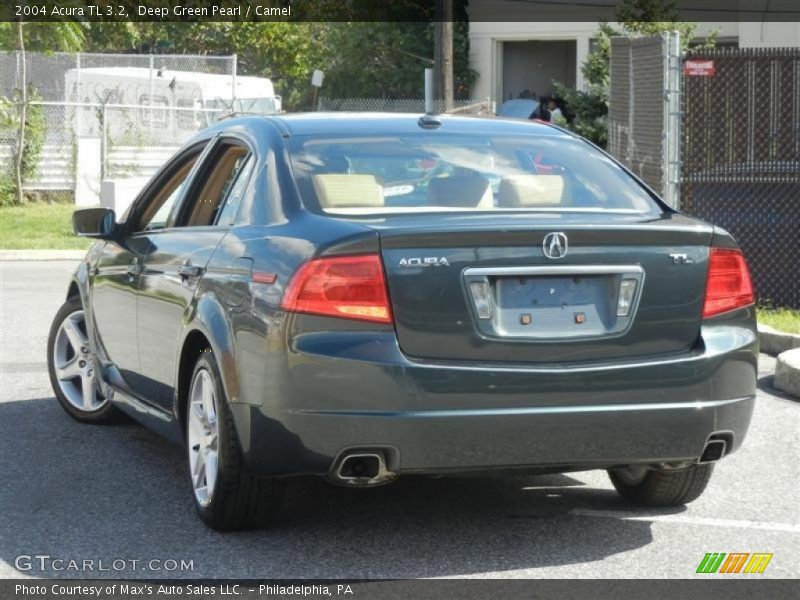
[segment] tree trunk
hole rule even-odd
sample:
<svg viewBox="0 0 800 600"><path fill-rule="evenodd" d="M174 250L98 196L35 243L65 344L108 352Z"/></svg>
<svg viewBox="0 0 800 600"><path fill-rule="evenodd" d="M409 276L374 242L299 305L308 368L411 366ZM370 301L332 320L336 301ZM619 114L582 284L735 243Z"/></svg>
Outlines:
<svg viewBox="0 0 800 600"><path fill-rule="evenodd" d="M435 89L436 98L442 103L439 108L443 113L452 109L453 96L453 0L436 0L435 11L434 71Z"/></svg>
<svg viewBox="0 0 800 600"><path fill-rule="evenodd" d="M17 22L18 40L18 46L21 57L21 90L19 116L19 125L18 142L15 165L16 187L16 200L17 204L22 204L24 200L22 185L23 152L25 147L25 140L27 96L26 59L23 32L23 21Z"/></svg>

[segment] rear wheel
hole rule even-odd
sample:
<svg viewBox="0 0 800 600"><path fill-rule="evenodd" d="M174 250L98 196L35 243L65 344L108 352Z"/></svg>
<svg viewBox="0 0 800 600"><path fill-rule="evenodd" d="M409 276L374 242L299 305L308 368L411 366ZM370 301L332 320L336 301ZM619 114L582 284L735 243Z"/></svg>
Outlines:
<svg viewBox="0 0 800 600"><path fill-rule="evenodd" d="M99 389L96 362L89 343L84 310L78 299L72 298L62 305L55 317L49 334L47 355L49 376L56 398L67 413L76 420L87 423L106 423L118 421L122 415Z"/></svg>
<svg viewBox="0 0 800 600"><path fill-rule="evenodd" d="M685 469L673 471L663 471L651 470L644 467L632 466L622 469L610 470L609 475L612 483L620 495L627 500L636 504L648 506L672 506L685 504L693 501L701 495L707 486L713 471L714 464L698 464Z"/></svg>
<svg viewBox="0 0 800 600"><path fill-rule="evenodd" d="M209 527L219 530L239 530L265 526L280 508L282 497L282 484L280 480L258 478L249 473L244 464L235 430L225 396L216 359L210 350L205 350L197 361L193 373L186 410L186 436L190 482L197 511L200 517Z"/></svg>

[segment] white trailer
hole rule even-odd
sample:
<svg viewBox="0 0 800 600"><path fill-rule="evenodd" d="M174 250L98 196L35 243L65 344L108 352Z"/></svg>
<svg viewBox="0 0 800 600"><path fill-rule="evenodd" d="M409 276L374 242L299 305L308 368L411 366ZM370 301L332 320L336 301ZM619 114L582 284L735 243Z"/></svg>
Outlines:
<svg viewBox="0 0 800 600"><path fill-rule="evenodd" d="M118 137L128 134L146 132L149 142L175 142L211 122L215 113L220 114L231 111L273 114L281 112L281 97L275 94L272 82L269 78L204 73L200 72L129 67L69 69L65 75L65 100L70 103L100 104L106 106L107 136ZM66 125L82 136L102 136L102 125L98 109L89 107L68 111ZM114 109L112 105L127 105L126 109ZM143 107L138 110L129 108L133 105Z"/></svg>

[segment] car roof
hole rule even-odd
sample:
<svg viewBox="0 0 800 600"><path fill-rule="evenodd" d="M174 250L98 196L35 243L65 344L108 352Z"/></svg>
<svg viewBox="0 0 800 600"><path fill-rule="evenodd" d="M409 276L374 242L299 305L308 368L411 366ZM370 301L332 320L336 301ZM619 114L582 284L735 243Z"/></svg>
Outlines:
<svg viewBox="0 0 800 600"><path fill-rule="evenodd" d="M324 112L313 112L257 117L272 120L283 130L285 135L345 135L367 131L391 134L416 133L422 131L436 131L444 133L473 134L502 134L537 135L559 137L571 137L560 129L540 122L512 120L494 117L460 116L449 114L428 115L428 117L440 121L442 125L434 130L422 128L419 123L421 117L426 116L420 113Z"/></svg>

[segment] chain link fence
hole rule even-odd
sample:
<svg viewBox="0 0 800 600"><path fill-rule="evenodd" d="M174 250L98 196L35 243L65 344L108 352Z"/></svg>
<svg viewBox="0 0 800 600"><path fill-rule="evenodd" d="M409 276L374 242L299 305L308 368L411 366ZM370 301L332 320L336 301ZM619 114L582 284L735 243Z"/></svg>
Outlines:
<svg viewBox="0 0 800 600"><path fill-rule="evenodd" d="M393 99L371 98L357 98L335 99L323 97L319 99L318 110L322 111L349 112L368 112L445 113L484 116L494 115L495 110L494 103L489 100L462 99L454 100L448 108L443 100L434 100L427 111L425 99Z"/></svg>
<svg viewBox="0 0 800 600"><path fill-rule="evenodd" d="M800 307L800 48L782 49L715 49L689 53L685 60L704 64L700 75L688 71L684 78L683 92L682 210L728 230L737 239L749 263L759 302L781 306Z"/></svg>
<svg viewBox="0 0 800 600"><path fill-rule="evenodd" d="M666 33L662 35L638 38L614 37L611 44L608 131L608 151L662 196L669 205L677 206L676 170L678 141L676 136L666 134L672 120L677 116L677 106L680 62L678 33Z"/></svg>
<svg viewBox="0 0 800 600"><path fill-rule="evenodd" d="M777 306L800 307L800 48L776 49L698 49L681 56L673 33L658 37L612 38L609 107L609 152L660 193L669 205L721 227L734 235L749 261L758 301Z"/></svg>
<svg viewBox="0 0 800 600"><path fill-rule="evenodd" d="M37 119L47 123L35 172L27 177L23 187L30 191L75 190L77 178L93 174L91 188L98 192L100 180L107 179L151 176L175 152L198 131L208 126L228 112L223 109L206 109L195 107L156 107L140 105L123 105L45 102L30 102L27 109L29 119L38 114ZM16 132L0 131L0 168L5 172L10 169L16 147ZM91 147L92 142L98 147L100 165L86 165L81 149Z"/></svg>
<svg viewBox="0 0 800 600"><path fill-rule="evenodd" d="M203 98L198 86L187 82L212 75L223 78L226 84L221 94L233 93L236 88L237 56L94 54L88 53L26 53L24 61L20 52L0 53L0 97L8 101L3 108L14 122L19 111L19 93L24 78L28 89L27 121L37 123L36 131L30 134L39 137L41 146L34 170L25 177L23 187L29 191L74 191L80 175L79 139L93 138L100 143L102 162L99 168L101 177L149 176L185 141L228 109L228 97L219 101ZM0 177L9 176L17 143L18 132L13 126L0 130Z"/></svg>
<svg viewBox="0 0 800 600"><path fill-rule="evenodd" d="M157 80L159 72L176 71L187 71L212 74L228 75L234 80L237 73L237 59L235 55L227 56L137 54L54 53L26 52L24 61L25 77L29 89L36 91L41 101L50 102L66 102L140 104L139 96L149 91L149 82ZM23 62L21 53L17 52L0 53L0 95L9 98L21 87ZM99 80L110 73L109 69L114 69L123 77L127 74L130 82L115 83L117 85L100 84ZM133 79L146 81L143 89L139 89L143 84ZM116 92L109 98L109 90Z"/></svg>

